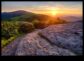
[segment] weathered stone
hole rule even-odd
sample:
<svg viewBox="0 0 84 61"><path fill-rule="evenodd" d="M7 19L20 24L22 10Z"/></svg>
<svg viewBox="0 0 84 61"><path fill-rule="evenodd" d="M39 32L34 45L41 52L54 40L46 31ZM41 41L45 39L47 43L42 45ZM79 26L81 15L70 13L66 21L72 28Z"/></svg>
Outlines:
<svg viewBox="0 0 84 61"><path fill-rule="evenodd" d="M22 39L22 43L21 41L16 52L16 55L20 55L18 56L24 55L22 56L27 55L34 55L32 56L39 55L44 55L42 56L47 55L60 55L58 56L63 55L65 56L70 55L76 55L70 51L66 49L61 48L56 46L53 46L44 39L43 38L39 36L37 32L34 32L29 34L24 38ZM64 52L66 53L63 53Z"/></svg>
<svg viewBox="0 0 84 61"><path fill-rule="evenodd" d="M61 24L57 25L53 25L46 28L45 29L37 30L31 33L29 33L23 37L18 38L13 42L11 43L6 47L2 49L2 56L8 55L10 56L14 55L12 56L47 56L51 55L60 56L71 56L82 55L82 44L83 46L82 38L83 34L82 36L82 27L81 22L77 22L75 23Z"/></svg>
<svg viewBox="0 0 84 61"><path fill-rule="evenodd" d="M49 41L54 44L60 47L68 49L80 55L82 54L82 44L83 46L82 42L83 44L82 40L81 35L82 37L82 25L81 24L83 23L77 22L73 23L63 24L58 25L54 25L46 28L42 30L41 29L40 35L48 39L48 41ZM75 32L78 33L80 33L80 36L79 34L75 34Z"/></svg>

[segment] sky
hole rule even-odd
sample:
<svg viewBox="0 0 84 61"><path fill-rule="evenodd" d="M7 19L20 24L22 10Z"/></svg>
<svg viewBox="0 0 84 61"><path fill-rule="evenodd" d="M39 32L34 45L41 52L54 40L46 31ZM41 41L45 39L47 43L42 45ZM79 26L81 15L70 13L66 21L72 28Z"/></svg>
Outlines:
<svg viewBox="0 0 84 61"><path fill-rule="evenodd" d="M1 4L2 5L1 10L3 12L10 12L19 10L23 10L32 12L36 13L45 14L51 15L52 13L52 15L61 14L67 14L78 15L82 15L83 6L83 2L81 1L2 1Z"/></svg>

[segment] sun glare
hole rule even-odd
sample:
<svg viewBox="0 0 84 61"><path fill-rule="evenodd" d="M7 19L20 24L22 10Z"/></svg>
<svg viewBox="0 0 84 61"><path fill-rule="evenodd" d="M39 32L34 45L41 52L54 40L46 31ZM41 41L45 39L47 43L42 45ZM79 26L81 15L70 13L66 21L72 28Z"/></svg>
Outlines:
<svg viewBox="0 0 84 61"><path fill-rule="evenodd" d="M58 10L56 8L52 8L50 13L51 13L52 16L56 16L58 14Z"/></svg>
<svg viewBox="0 0 84 61"><path fill-rule="evenodd" d="M57 13L57 11L53 10L52 9L51 15L55 16Z"/></svg>

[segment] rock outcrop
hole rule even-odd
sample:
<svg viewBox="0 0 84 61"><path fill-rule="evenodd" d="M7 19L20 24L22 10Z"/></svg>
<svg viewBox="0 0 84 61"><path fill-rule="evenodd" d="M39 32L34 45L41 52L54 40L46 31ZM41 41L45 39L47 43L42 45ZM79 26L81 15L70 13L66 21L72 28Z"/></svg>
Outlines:
<svg viewBox="0 0 84 61"><path fill-rule="evenodd" d="M78 22L63 24L54 25L47 27L47 28L35 31L24 36L16 39L16 40L11 43L6 47L2 49L2 56L47 56L51 55L60 56L73 56L82 55L83 52L82 51L83 42L82 39L83 38L82 31L82 22L80 21Z"/></svg>

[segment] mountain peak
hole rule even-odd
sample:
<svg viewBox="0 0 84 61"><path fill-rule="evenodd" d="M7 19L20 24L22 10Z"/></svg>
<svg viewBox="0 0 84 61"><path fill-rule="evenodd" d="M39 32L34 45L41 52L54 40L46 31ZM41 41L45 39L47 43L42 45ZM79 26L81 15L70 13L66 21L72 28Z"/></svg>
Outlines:
<svg viewBox="0 0 84 61"><path fill-rule="evenodd" d="M16 11L12 11L15 12L22 12L20 13L24 12L24 13L28 11L22 10L18 10Z"/></svg>
<svg viewBox="0 0 84 61"><path fill-rule="evenodd" d="M25 11L23 10L16 10L18 11L8 12L2 12L1 15L3 20L6 19L8 19L18 16L29 14L30 16L30 14L34 14L35 13Z"/></svg>

